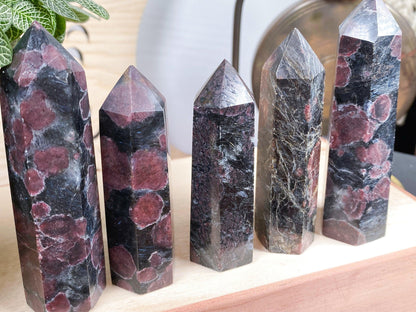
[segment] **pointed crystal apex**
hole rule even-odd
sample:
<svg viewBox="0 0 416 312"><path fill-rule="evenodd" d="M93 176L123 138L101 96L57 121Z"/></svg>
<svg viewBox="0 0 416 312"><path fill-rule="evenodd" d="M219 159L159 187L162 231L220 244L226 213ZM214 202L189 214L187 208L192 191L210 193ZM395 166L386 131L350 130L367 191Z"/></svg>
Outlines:
<svg viewBox="0 0 416 312"><path fill-rule="evenodd" d="M309 44L297 28L292 30L292 31L270 57L268 63L271 68L275 68L276 75L276 79L298 79L311 80L324 70L323 66Z"/></svg>
<svg viewBox="0 0 416 312"><path fill-rule="evenodd" d="M363 0L350 14L339 27L340 36L346 36L370 42L375 42L379 37L388 36L401 35L401 30L388 8L382 0Z"/></svg>
<svg viewBox="0 0 416 312"><path fill-rule="evenodd" d="M197 107L225 108L255 102L252 94L237 72L228 61L224 60L209 79L195 101L194 106Z"/></svg>
<svg viewBox="0 0 416 312"><path fill-rule="evenodd" d="M104 111L127 117L136 113L143 113L159 111L163 111L165 100L163 96L147 78L143 75L133 66L129 66L111 91L101 108Z"/></svg>

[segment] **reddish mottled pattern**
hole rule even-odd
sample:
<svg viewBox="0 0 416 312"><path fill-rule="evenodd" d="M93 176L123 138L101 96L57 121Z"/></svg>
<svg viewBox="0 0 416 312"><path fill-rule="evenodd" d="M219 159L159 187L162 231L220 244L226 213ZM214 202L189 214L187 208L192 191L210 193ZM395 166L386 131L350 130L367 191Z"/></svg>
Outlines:
<svg viewBox="0 0 416 312"><path fill-rule="evenodd" d="M333 219L323 220L323 233L324 235L335 239L340 241L347 242L352 242L356 245L360 245L366 242L365 235L356 228L348 223L347 221L342 221Z"/></svg>
<svg viewBox="0 0 416 312"><path fill-rule="evenodd" d="M127 290L141 294L172 284L172 278L165 277L172 259L172 233L170 223L170 212L165 129L164 122L164 99L151 83L132 66L127 69L110 93L100 110L101 154L102 158L108 240L111 264L112 280L114 284Z"/></svg>
<svg viewBox="0 0 416 312"><path fill-rule="evenodd" d="M39 70L42 65L42 58L41 54L37 51L32 50L25 53L17 56L13 61L12 66L16 67L16 70L14 74L14 79L20 87L28 87L37 76Z"/></svg>
<svg viewBox="0 0 416 312"><path fill-rule="evenodd" d="M46 203L42 201L32 205L32 208L31 213L33 218L36 219L40 219L49 216L51 209L51 207L47 204Z"/></svg>
<svg viewBox="0 0 416 312"><path fill-rule="evenodd" d="M109 255L111 267L111 270L117 274L121 277L125 279L131 279L136 271L136 266L133 259L131 254L122 246L116 246L109 249Z"/></svg>
<svg viewBox="0 0 416 312"><path fill-rule="evenodd" d="M79 63L74 60L73 59L70 66L75 77L78 83L80 88L83 90L87 90L87 86L85 73L82 67Z"/></svg>
<svg viewBox="0 0 416 312"><path fill-rule="evenodd" d="M167 169L167 165L165 160L159 156L159 154L155 151L138 150L133 156L133 170L135 174L132 178L132 186L134 190L145 189L153 190L155 191L163 189L166 185L168 180Z"/></svg>
<svg viewBox="0 0 416 312"><path fill-rule="evenodd" d="M350 79L351 75L351 70L348 64L343 57L338 57L337 68L337 73L335 81L335 86L338 87L343 87L347 85Z"/></svg>
<svg viewBox="0 0 416 312"><path fill-rule="evenodd" d="M39 90L35 90L21 103L20 108L20 114L28 126L35 130L40 130L50 125L54 121L55 117L55 113L47 106L46 101L46 95L43 91Z"/></svg>
<svg viewBox="0 0 416 312"><path fill-rule="evenodd" d="M69 302L67 298L64 293L59 293L52 301L47 304L46 305L46 310L49 312L69 312L71 307Z"/></svg>
<svg viewBox="0 0 416 312"><path fill-rule="evenodd" d="M370 141L373 138L376 127L375 122L373 122L361 108L355 105L346 105L334 111L332 116L331 137L331 149L336 149L342 145L352 144L353 143L362 141L366 143Z"/></svg>
<svg viewBox="0 0 416 312"><path fill-rule="evenodd" d="M33 196L37 195L43 190L44 186L44 181L43 179L37 170L33 169L29 169L26 173L25 175L24 182L27 189L30 195Z"/></svg>
<svg viewBox="0 0 416 312"><path fill-rule="evenodd" d="M65 57L61 54L55 46L51 45L48 45L44 47L42 54L43 60L47 65L52 67L59 71L64 70L67 68L67 61Z"/></svg>
<svg viewBox="0 0 416 312"><path fill-rule="evenodd" d="M101 135L101 156L102 158L103 172L112 178L105 181L106 185L112 189L121 190L129 186L131 178L130 173L131 173L130 164L128 157L125 153L119 152L117 145L108 137Z"/></svg>
<svg viewBox="0 0 416 312"><path fill-rule="evenodd" d="M134 206L130 211L130 217L138 227L140 230L158 221L161 215L164 203L162 198L158 194L154 193L148 193L143 196L139 198L137 202Z"/></svg>
<svg viewBox="0 0 416 312"><path fill-rule="evenodd" d="M383 94L376 98L376 99L372 104L370 107L370 112L372 117L380 122L385 122L388 118L390 116L392 105L391 100L389 96L385 94Z"/></svg>
<svg viewBox="0 0 416 312"><path fill-rule="evenodd" d="M36 151L34 155L34 161L38 169L46 175L48 176L52 175L56 175L60 173L66 169L69 165L69 155L68 150L64 147L52 147L48 149Z"/></svg>
<svg viewBox="0 0 416 312"><path fill-rule="evenodd" d="M82 117L84 120L90 117L90 114L89 101L87 93L86 92L82 98L81 98L80 102L80 106Z"/></svg>
<svg viewBox="0 0 416 312"><path fill-rule="evenodd" d="M331 133L327 186L324 211L323 234L349 244L358 245L380 238L385 235L390 182L391 164L393 155L395 118L399 85L401 49L402 40L400 28L384 3L379 0L363 0L340 27L340 37L334 96L334 104L332 108Z"/></svg>
<svg viewBox="0 0 416 312"><path fill-rule="evenodd" d="M391 42L390 46L391 52L391 56L399 59L400 60L401 60L402 44L402 36L397 35L395 36L394 36L392 41Z"/></svg>
<svg viewBox="0 0 416 312"><path fill-rule="evenodd" d="M157 278L157 271L152 267L147 267L142 270L137 272L136 275L136 279L141 283L146 283L152 281Z"/></svg>
<svg viewBox="0 0 416 312"><path fill-rule="evenodd" d="M82 131L86 125L90 125L87 91L82 68L47 31L35 22L24 35L15 48L13 63L1 71L1 87L0 98L5 136L9 175L24 287L27 302L36 312L51 311L88 311L96 301L105 286L105 274L100 219L92 142L92 136L84 138L88 131ZM80 272L88 272L88 278L80 278ZM67 65L77 69L76 75ZM88 148L80 143L84 141L89 143ZM77 80L81 81L82 87L78 84Z"/></svg>
<svg viewBox="0 0 416 312"><path fill-rule="evenodd" d="M155 225L153 232L153 241L156 246L164 247L168 248L173 245L172 244L172 238L171 215L169 214L162 218L160 222Z"/></svg>

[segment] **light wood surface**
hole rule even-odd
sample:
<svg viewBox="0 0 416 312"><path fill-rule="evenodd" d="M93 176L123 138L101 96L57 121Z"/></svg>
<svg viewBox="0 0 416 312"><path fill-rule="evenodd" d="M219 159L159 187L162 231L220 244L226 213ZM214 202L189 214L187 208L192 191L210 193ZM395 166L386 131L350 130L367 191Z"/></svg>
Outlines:
<svg viewBox="0 0 416 312"><path fill-rule="evenodd" d="M413 311L416 304L416 234L416 199L396 187L392 187L386 237L363 246L354 247L317 235L311 247L302 256L294 256L268 253L255 239L254 263L227 272L219 273L189 262L190 175L191 157L175 154L170 164L170 179L174 229L174 285L146 295L137 295L111 285L107 268L107 287L93 311L164 311L173 309L177 311L364 311ZM98 109L105 97L128 65L135 64L136 43L139 20L145 6L145 0L123 0L117 1L102 0L97 1L109 10L112 18L108 21L90 21L86 26L90 34L89 42L81 35L74 33L66 40L66 47L77 46L84 53L84 64L88 80L94 129L98 129ZM22 284L7 176L4 150L0 150L0 261L0 311L11 312L31 311L25 302ZM96 148L98 157L99 147L96 140ZM109 259L105 246L107 265Z"/></svg>

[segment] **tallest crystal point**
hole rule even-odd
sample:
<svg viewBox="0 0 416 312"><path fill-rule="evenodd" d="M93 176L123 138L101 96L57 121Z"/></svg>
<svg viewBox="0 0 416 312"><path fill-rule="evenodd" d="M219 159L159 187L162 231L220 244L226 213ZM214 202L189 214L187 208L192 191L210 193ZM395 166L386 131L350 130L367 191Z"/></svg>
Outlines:
<svg viewBox="0 0 416 312"><path fill-rule="evenodd" d="M323 235L354 245L362 244L382 237L385 233L394 142L397 100L399 84L402 36L399 27L381 0L364 0L351 14L341 26L339 43L333 105L332 104L329 161L323 227Z"/></svg>
<svg viewBox="0 0 416 312"><path fill-rule="evenodd" d="M383 1L384 0L363 0L350 14L342 24L341 24L339 29L340 35L363 40L371 42L375 42L380 37L385 36L400 35L401 31L396 21Z"/></svg>
<svg viewBox="0 0 416 312"><path fill-rule="evenodd" d="M95 160L87 89L84 71L71 55L45 30L35 22L26 32L15 48L13 61L9 67L2 69L0 95L10 183L24 288L27 302L36 311L88 311L98 299L105 285L105 274L100 215L98 200Z"/></svg>

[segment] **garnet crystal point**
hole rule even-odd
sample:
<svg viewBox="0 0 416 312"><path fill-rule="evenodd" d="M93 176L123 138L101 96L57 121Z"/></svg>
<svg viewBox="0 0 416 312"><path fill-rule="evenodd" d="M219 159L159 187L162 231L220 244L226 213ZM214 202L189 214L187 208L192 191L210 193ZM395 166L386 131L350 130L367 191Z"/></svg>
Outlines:
<svg viewBox="0 0 416 312"><path fill-rule="evenodd" d="M258 157L256 187L256 230L258 238L268 250L274 252L300 254L313 242L314 224L317 207L317 193L320 152L320 142L325 69L307 42L298 30L294 29L269 58L264 65L262 72L260 102Z"/></svg>
<svg viewBox="0 0 416 312"><path fill-rule="evenodd" d="M401 30L382 0L364 0L347 18L340 27L340 33L337 70L331 121L329 163L323 226L323 235L354 245L359 245L384 236L386 223L392 159L393 153L397 100L399 84L401 45Z"/></svg>
<svg viewBox="0 0 416 312"><path fill-rule="evenodd" d="M168 285L172 282L172 230L170 224L170 210L166 142L165 138L166 134L165 127L164 98L148 80L134 67L130 66L112 90L100 110L101 154L102 158L108 240L112 280L115 285L140 294L146 293Z"/></svg>
<svg viewBox="0 0 416 312"><path fill-rule="evenodd" d="M254 100L250 92L235 70L228 62L223 61L204 87L194 103L193 131L192 172L191 233L191 260L218 271L223 271L252 262L253 218L253 181L254 153L253 139L254 133Z"/></svg>
<svg viewBox="0 0 416 312"><path fill-rule="evenodd" d="M89 310L94 304L105 287L105 273L100 216L98 201L88 201L89 194L97 191L95 163L92 148L84 143L86 136L92 136L90 117L83 119L81 115L81 102L86 101L88 107L88 97L85 85L81 86L79 82L80 76L85 81L85 75L81 67L63 47L44 29L38 23L34 23L26 32L15 48L12 65L1 70L1 101L10 183L24 288L28 304L36 311L68 311ZM77 63L77 74L72 70Z"/></svg>

